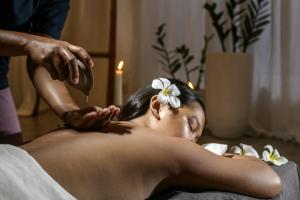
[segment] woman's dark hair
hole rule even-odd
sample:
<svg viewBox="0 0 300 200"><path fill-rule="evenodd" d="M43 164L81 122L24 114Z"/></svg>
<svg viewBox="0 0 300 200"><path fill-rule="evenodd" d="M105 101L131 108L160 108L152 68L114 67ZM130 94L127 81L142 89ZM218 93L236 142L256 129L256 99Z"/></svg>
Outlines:
<svg viewBox="0 0 300 200"><path fill-rule="evenodd" d="M122 108L118 118L123 121L127 121L141 116L145 114L149 108L151 98L155 95L156 95L161 91L157 89L153 89L150 85L137 91L137 92L130 96L127 102ZM171 83L171 84L175 84L181 93L178 97L181 101L181 105L187 105L195 101L199 103L202 107L204 110L204 104L200 95L195 92L194 90L190 89L188 85L178 80L174 79L169 79Z"/></svg>

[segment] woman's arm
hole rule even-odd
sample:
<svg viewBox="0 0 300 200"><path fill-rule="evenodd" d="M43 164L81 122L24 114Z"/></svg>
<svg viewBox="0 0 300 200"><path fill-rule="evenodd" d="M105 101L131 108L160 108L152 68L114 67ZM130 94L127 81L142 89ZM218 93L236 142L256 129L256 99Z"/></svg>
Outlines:
<svg viewBox="0 0 300 200"><path fill-rule="evenodd" d="M214 155L200 146L195 144L188 143L181 146L179 156L178 158L181 166L181 173L175 178L175 182L182 186L188 187L208 189L214 189L228 191L243 194L260 198L271 198L279 194L282 188L281 181L278 175L274 172L272 168L262 161L253 158L249 159L243 159L243 157L239 156L235 158L230 158Z"/></svg>

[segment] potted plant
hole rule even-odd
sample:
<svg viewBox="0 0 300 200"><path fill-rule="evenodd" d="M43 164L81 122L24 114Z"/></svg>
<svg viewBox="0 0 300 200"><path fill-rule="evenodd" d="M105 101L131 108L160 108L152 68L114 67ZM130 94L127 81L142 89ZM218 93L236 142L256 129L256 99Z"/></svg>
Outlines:
<svg viewBox="0 0 300 200"><path fill-rule="evenodd" d="M183 67L185 74L185 81L193 85L196 90L200 91L200 87L205 72L205 98L208 122L208 126L212 133L217 136L227 138L235 138L241 136L248 125L248 120L249 106L251 95L252 73L253 55L247 52L249 46L258 41L265 27L269 22L270 13L269 6L269 0L227 0L225 3L225 10L217 11L217 5L215 2L205 3L204 7L208 12L212 22L212 25L216 33L209 36L204 36L204 46L201 53L200 65L195 66L191 66L191 62L194 58L186 45L182 45L170 50L166 47L164 39L166 38L165 24L160 25L156 33L156 42L152 47L158 52L159 61L163 67L162 69L169 74L171 78L183 79L176 76L178 71ZM207 53L207 48L209 43L213 38L216 34L223 52L217 53ZM191 73L198 73L198 78L193 84L190 78ZM232 40L230 46L226 46L229 38ZM224 19L224 12L227 12L228 19Z"/></svg>
<svg viewBox="0 0 300 200"><path fill-rule="evenodd" d="M269 0L227 0L226 3L225 11L217 11L217 4L214 2L205 4L204 7L208 12L220 44L222 52L218 53L211 53L207 54L206 72L205 77L206 99L208 126L212 133L217 136L227 138L236 138L241 136L248 127L248 118L250 106L252 78L253 55L247 52L249 46L258 41L265 27L269 22L270 13L269 8ZM225 44L231 36L231 45L227 46ZM228 19L224 19L224 12L227 11Z"/></svg>
<svg viewBox="0 0 300 200"><path fill-rule="evenodd" d="M206 57L205 57L209 41L213 38L213 35L204 37L204 46L201 53L202 55L200 60L200 64L195 66L191 66L191 61L193 61L194 57L190 52L189 48L185 44L175 47L175 49L171 49L167 48L165 43L165 39L167 35L165 29L166 23L162 23L158 28L155 34L157 38L156 37L156 42L152 47L157 51L158 57L158 61L162 66L162 70L166 72L170 77L174 79L178 79L185 82L189 84L189 86L196 90L200 91L200 86L203 80L204 72L205 61ZM177 76L178 71L183 67L185 78ZM191 79L191 73L197 73L197 79L194 83Z"/></svg>

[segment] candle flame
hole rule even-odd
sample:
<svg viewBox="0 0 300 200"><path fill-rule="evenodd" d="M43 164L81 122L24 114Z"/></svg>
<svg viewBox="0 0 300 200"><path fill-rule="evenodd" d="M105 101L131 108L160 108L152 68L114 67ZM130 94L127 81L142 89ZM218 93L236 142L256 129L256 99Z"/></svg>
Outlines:
<svg viewBox="0 0 300 200"><path fill-rule="evenodd" d="M120 61L118 65L117 70L120 70L121 72L124 62L122 61Z"/></svg>
<svg viewBox="0 0 300 200"><path fill-rule="evenodd" d="M188 85L191 89L194 89L194 87L191 81L190 82L189 80Z"/></svg>

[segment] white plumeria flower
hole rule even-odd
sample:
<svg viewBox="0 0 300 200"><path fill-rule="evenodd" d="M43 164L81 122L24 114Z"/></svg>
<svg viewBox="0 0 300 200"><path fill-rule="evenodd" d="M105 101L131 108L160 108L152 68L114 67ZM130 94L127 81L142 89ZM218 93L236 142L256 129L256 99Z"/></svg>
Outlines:
<svg viewBox="0 0 300 200"><path fill-rule="evenodd" d="M272 145L266 145L264 148L267 150L264 150L262 156L264 161L266 162L270 162L277 166L280 166L287 163L288 161L288 159L282 156L281 157L277 149L273 149Z"/></svg>
<svg viewBox="0 0 300 200"><path fill-rule="evenodd" d="M203 144L202 146L209 151L215 154L220 156L224 154L227 151L228 145L224 144L214 143L209 143L207 144Z"/></svg>
<svg viewBox="0 0 300 200"><path fill-rule="evenodd" d="M237 146L233 146L230 150L230 152L236 154L241 155L250 156L254 157L259 158L259 156L257 152L252 146L244 144L241 143L240 146L242 147Z"/></svg>
<svg viewBox="0 0 300 200"><path fill-rule="evenodd" d="M181 103L178 97L177 99L177 95L178 96L181 94L179 90L175 84L172 84L171 86L171 82L167 79L163 78L159 78L152 81L152 88L157 89L161 89L161 90L158 95L158 101L163 104L167 104L169 103L171 107L176 108L180 107Z"/></svg>

